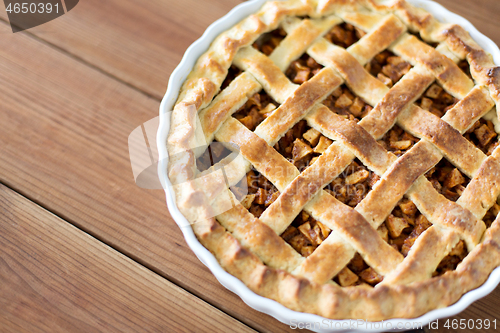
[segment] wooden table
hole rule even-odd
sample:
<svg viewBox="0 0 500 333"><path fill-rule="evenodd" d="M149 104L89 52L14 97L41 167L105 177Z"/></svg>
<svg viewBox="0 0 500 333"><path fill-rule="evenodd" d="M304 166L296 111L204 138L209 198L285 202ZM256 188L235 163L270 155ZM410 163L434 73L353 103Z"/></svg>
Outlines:
<svg viewBox="0 0 500 333"><path fill-rule="evenodd" d="M186 48L201 35L208 25L238 4L239 0L82 0L71 12L53 21L25 32L11 33L3 6L0 11L0 269L0 332L50 332L233 331L292 332L289 327L266 315L250 309L235 295L223 288L187 247L180 231L167 211L163 190L142 190L135 185L129 161L127 139L133 129L157 115L160 100L165 92L169 75L179 62ZM500 2L493 0L439 0L445 5L467 18L488 36L500 44ZM456 318L498 318L500 287L493 294L475 303Z"/></svg>

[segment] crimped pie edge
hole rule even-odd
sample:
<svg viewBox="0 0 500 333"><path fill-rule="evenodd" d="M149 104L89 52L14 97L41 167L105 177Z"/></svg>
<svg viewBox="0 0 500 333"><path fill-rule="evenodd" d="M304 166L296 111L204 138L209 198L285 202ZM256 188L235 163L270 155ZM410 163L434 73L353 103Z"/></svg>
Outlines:
<svg viewBox="0 0 500 333"><path fill-rule="evenodd" d="M377 299L376 304L380 301L391 303L391 299L406 299L402 295L414 298L419 291L428 288L434 290L437 294L431 293L434 297L438 294L443 294L439 304L434 304L429 307L425 306L432 302L424 301L422 305L418 300L411 306L403 311L396 311L391 313L390 306L382 312L369 310L367 314L357 312L343 313L341 308L345 308L345 303L332 302L333 299L312 297L314 304L303 304L295 299L290 303L282 302L297 310L304 311L306 307L313 308L317 307L319 303L329 304L330 309L325 311L325 306L321 306L315 312L326 317L335 318L361 318L378 320L390 317L414 317L434 308L447 305L454 302L462 295L461 291L450 295L445 295L447 289L455 284L456 278L443 277L415 284L407 287L399 286L393 286L374 289L368 292L360 290L347 295L341 292L329 290L327 286L319 287L289 276L282 272L276 272L266 267L260 267L257 262L255 271L260 270L261 274L247 283L256 289L262 288L257 285L271 276L271 282L276 278L279 284L286 283L290 289L298 293L314 294L320 290L335 296L337 300L342 299L356 300L365 299L370 303ZM247 254L238 244L234 244L233 253L219 253L220 258L226 262L227 269L231 271L231 266L241 266L232 261L246 261L253 262L252 255ZM474 276L475 281L484 281L491 270L486 269L477 271L471 269L464 272L461 276L463 285L468 286L463 288L470 290L481 283L474 283L470 280L464 284L463 280L467 280ZM211 235L221 232L215 224L204 230L201 239L210 242ZM495 234L495 239L482 247L489 247L499 252L498 240L500 230L494 230L490 230L490 234ZM471 268L476 267L480 261L475 262L469 258ZM199 95L194 97L203 104L203 95ZM494 263L489 262L490 266L498 265L498 256ZM457 45L461 44L462 40L457 40ZM369 306L363 306L367 309L374 309ZM454 292L462 288L453 288ZM159 140L160 146L163 141ZM468 256L472 257L473 253ZM266 279L262 280L265 275Z"/></svg>

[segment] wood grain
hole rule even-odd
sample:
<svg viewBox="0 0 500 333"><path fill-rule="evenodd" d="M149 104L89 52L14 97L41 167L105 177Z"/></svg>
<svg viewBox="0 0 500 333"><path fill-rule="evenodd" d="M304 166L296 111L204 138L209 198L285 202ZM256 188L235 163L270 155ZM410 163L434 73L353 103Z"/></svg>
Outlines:
<svg viewBox="0 0 500 333"><path fill-rule="evenodd" d="M213 22L224 15L242 1L236 0L213 0L209 1L187 0L178 1L168 0L86 0L81 2L67 14L55 20L29 30L32 33L46 41L118 78L131 85L159 99L164 96L169 75L178 64L188 46L201 36L205 29ZM0 9L0 17L7 21L6 12Z"/></svg>
<svg viewBox="0 0 500 333"><path fill-rule="evenodd" d="M0 331L5 332L132 332L192 332L196 331L213 332L221 331L256 332L247 326L192 295L76 228L4 186L0 186Z"/></svg>
<svg viewBox="0 0 500 333"><path fill-rule="evenodd" d="M135 185L128 156L128 136L133 129L157 115L159 102L91 68L23 33L12 34L6 24L0 24L0 90L3 94L0 109L0 181L105 242L114 248L149 267L171 281L238 319L263 332L280 332L291 330L272 318L251 309L234 294L225 289L192 253L185 243L181 232L169 215L163 191L142 190Z"/></svg>

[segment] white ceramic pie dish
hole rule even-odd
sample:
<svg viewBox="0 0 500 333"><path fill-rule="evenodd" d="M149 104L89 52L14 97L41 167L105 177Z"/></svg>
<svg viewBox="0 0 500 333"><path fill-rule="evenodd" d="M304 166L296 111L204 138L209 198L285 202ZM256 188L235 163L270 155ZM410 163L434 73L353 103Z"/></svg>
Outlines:
<svg viewBox="0 0 500 333"><path fill-rule="evenodd" d="M167 175L168 154L166 146L166 142L170 124L170 115L182 84L194 66L196 61L208 48L211 43L217 36L260 8L268 0L251 0L238 5L225 16L212 24L201 37L188 48L181 62L170 77L167 91L160 106L160 122L157 138L159 157L158 171L160 180L166 193L167 204L171 215L182 230L187 243L196 255L212 272L221 284L236 294L249 306L259 311L270 315L288 325L295 323L319 323L314 325L313 330L319 332L352 332L352 327L361 332L378 332L392 329L399 331L416 328L421 324L424 326L437 319L450 317L463 311L472 303L493 291L500 282L500 267L493 271L488 280L480 287L467 293L456 303L445 308L434 310L416 319L393 319L376 323L367 323L359 321L355 323L351 320L331 320L312 314L297 312L289 309L277 302L257 295L239 280L222 269L216 259L197 239L189 223L176 206L174 193ZM479 45L492 55L496 64L500 64L500 51L497 45L487 37L480 33L472 24L462 17L449 11L439 4L429 0L406 0L411 4L426 10L440 21L458 24L465 28Z"/></svg>

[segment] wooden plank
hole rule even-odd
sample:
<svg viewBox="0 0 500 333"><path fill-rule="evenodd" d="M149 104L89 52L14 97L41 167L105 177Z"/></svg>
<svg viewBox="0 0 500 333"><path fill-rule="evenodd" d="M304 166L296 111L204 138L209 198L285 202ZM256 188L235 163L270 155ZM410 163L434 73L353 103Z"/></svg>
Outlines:
<svg viewBox="0 0 500 333"><path fill-rule="evenodd" d="M136 91L30 37L24 32L12 34L6 24L0 24L0 90L2 94L0 109L0 181L85 230L213 305L262 332L283 332L291 329L272 318L251 309L235 295L224 288L193 254L187 246L179 229L169 215L163 191L142 190L135 185L128 156L128 136L136 127L155 116L158 112L159 102Z"/></svg>
<svg viewBox="0 0 500 333"><path fill-rule="evenodd" d="M201 36L205 29L213 22L242 1L236 0L220 0L202 1L192 0L174 1L152 0L148 1L114 0L86 0L80 2L72 11L57 19L28 31L72 54L98 67L104 71L159 99L164 96L169 75L178 64L188 46ZM0 16L7 21L7 13L0 9Z"/></svg>
<svg viewBox="0 0 500 333"><path fill-rule="evenodd" d="M4 186L0 185L0 302L0 330L15 332L142 332L158 331L166 332L220 331L256 332L245 325L112 249Z"/></svg>

